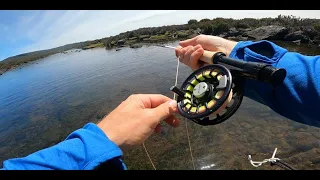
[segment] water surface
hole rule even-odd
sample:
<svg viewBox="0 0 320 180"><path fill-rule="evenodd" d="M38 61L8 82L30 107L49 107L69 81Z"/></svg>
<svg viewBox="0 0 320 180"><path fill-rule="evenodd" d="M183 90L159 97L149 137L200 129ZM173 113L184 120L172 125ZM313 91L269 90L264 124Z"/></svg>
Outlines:
<svg viewBox="0 0 320 180"><path fill-rule="evenodd" d="M124 48L120 51L97 49L53 55L26 67L7 72L0 77L0 161L10 158L25 156L40 149L54 145L62 140L75 129L80 128L88 122L95 122L111 111L131 94L136 93L159 93L172 97L173 93L168 90L174 84L177 61L172 50L152 46L144 47L137 49ZM274 149L278 148L277 156L298 169L320 169L320 137L319 128L312 127L291 121L278 115L268 108L249 99L244 98L242 105L233 117L219 125L207 127L201 126L189 121L187 125L189 131L192 150L195 162L196 169L279 169L268 164L255 168L248 162L247 158L250 153L255 161L271 157ZM185 119L183 119L180 127L176 129L166 126L165 131L160 135L153 134L145 143L149 153L157 169L193 169L186 133ZM139 146L128 151L124 151L124 159L129 169L153 169L142 146ZM319 49L280 43L291 50L311 54L319 54ZM181 64L179 71L178 86L192 72L189 68Z"/></svg>

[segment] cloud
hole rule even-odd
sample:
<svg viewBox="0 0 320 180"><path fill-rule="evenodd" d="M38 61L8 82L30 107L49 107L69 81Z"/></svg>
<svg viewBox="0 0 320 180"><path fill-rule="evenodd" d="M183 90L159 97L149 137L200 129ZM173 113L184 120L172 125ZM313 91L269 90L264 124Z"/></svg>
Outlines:
<svg viewBox="0 0 320 180"><path fill-rule="evenodd" d="M280 14L287 15L293 15L308 18L320 18L320 11L296 11L290 10L286 11L280 10L271 10L267 11L257 10L240 10L236 11L222 10L156 10L158 11L152 10L102 10L104 11L82 10L77 11L73 10L68 11L30 11L19 19L18 33L17 38L25 38L32 43L19 49L18 48L17 53L23 53L38 50L51 48L71 43L96 39L118 34L127 31L143 27L150 27L177 24L183 24L192 19L214 18L218 17L233 18L243 18L250 17L254 18L275 17Z"/></svg>
<svg viewBox="0 0 320 180"><path fill-rule="evenodd" d="M41 17L35 25L29 27L26 32L25 36L35 42L28 46L20 49L21 53L60 46L65 44L101 38L120 33L123 29L117 29L121 26L127 23L141 20L152 16L170 13L176 11L118 11L114 10L102 11L76 11L70 10L62 13L55 11L46 11ZM131 28L130 27L126 30L132 30L137 27Z"/></svg>

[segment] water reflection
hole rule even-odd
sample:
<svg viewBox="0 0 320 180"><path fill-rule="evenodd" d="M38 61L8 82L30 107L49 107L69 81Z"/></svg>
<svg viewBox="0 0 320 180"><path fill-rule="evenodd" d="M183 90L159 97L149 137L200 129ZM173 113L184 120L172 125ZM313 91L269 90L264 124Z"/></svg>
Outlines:
<svg viewBox="0 0 320 180"><path fill-rule="evenodd" d="M38 150L55 144L62 140L72 131L91 121L96 122L111 111L122 101L132 93L159 93L172 97L173 93L168 90L175 83L176 59L172 50L150 46L137 49L124 48L120 51L97 49L51 56L40 62L24 68L5 73L0 78L0 160L2 161L8 158L24 156ZM291 121L278 115L268 108L245 97L242 104L236 114L220 125L207 127L198 125L189 121L188 126L192 151L195 162L196 169L256 169L249 162L247 158L249 154L258 159L262 159L269 155L277 146L278 150L277 156L299 169L320 169L319 155L320 151L320 136L319 129ZM193 169L185 126L184 125L185 119L181 117L181 126L175 129L165 125L162 134L154 134L145 143L149 153L157 169ZM124 159L129 169L153 169L143 147L140 146L124 153ZM178 86L192 72L188 67L181 65L179 71ZM288 48L298 48L299 51L309 53L319 53L319 50L301 46L292 47L286 44ZM276 167L264 166L258 169L276 169Z"/></svg>
<svg viewBox="0 0 320 180"><path fill-rule="evenodd" d="M211 169L212 167L217 166L215 164L211 164L209 165L200 167L201 170Z"/></svg>

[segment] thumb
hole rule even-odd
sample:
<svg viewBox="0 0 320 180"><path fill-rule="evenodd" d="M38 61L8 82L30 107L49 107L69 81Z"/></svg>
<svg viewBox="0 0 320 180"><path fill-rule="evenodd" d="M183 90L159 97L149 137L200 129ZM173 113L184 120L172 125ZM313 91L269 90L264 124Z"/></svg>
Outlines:
<svg viewBox="0 0 320 180"><path fill-rule="evenodd" d="M155 123L161 123L159 122L169 117L175 112L177 111L177 101L175 100L170 100L172 101L168 101L156 107L157 108L150 109L151 116L158 122Z"/></svg>

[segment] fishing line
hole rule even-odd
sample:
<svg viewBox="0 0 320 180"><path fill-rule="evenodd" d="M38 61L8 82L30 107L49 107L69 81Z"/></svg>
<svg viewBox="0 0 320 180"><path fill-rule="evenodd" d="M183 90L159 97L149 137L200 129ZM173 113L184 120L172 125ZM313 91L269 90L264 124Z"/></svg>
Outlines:
<svg viewBox="0 0 320 180"><path fill-rule="evenodd" d="M278 69L269 64L264 63L240 61L226 56L226 54L222 52L216 52L204 50L204 52L200 58L201 61L208 63L208 65L201 67L190 74L185 80L180 87L177 87L177 83L179 63L179 57L178 60L175 85L169 89L174 92L174 97L177 101L179 114L185 118L190 120L202 126L215 125L219 124L230 118L240 107L244 94L244 79L253 79L261 82L268 83L272 86L275 87L283 82L287 74L286 70L282 68ZM192 160L194 169L195 169L189 135L186 120L186 128L189 145L191 160ZM173 46L161 45L155 45L163 48L176 49Z"/></svg>
<svg viewBox="0 0 320 180"><path fill-rule="evenodd" d="M190 153L191 161L193 165L193 169L195 170L195 166L194 159L192 151L191 143L189 133L187 123L187 121L184 117L185 122L185 126L187 135L188 143ZM177 58L176 77L175 75L175 86L177 86L178 80L179 69L180 63L179 58ZM153 169L156 170L156 168L150 156L144 143L143 142L143 146L146 153L152 166L153 166ZM176 93L173 93L173 99L176 100L177 100L176 95Z"/></svg>
<svg viewBox="0 0 320 180"><path fill-rule="evenodd" d="M189 133L187 123L187 121L184 117L186 131L187 135L188 142L190 154L191 159L193 166L194 171L195 169L194 159L193 157L191 143ZM176 74L175 85L173 86L177 86L177 83L179 71L180 62L178 57L177 59L177 65ZM173 97L174 100L178 100L176 98L176 93L172 93L174 94Z"/></svg>
<svg viewBox="0 0 320 180"><path fill-rule="evenodd" d="M156 170L156 168L150 156L144 143L143 141L143 144L142 144L147 155L152 166L153 166L154 170Z"/></svg>
<svg viewBox="0 0 320 180"><path fill-rule="evenodd" d="M249 156L248 154L248 159L252 166L257 167L258 167L265 163L270 162L271 164L271 166L276 165L284 169L289 170L296 170L295 168L286 163L282 161L278 158L275 158L275 155L277 151L277 148L275 148L274 152L271 158L267 159L265 159L262 161L253 161L250 154Z"/></svg>

